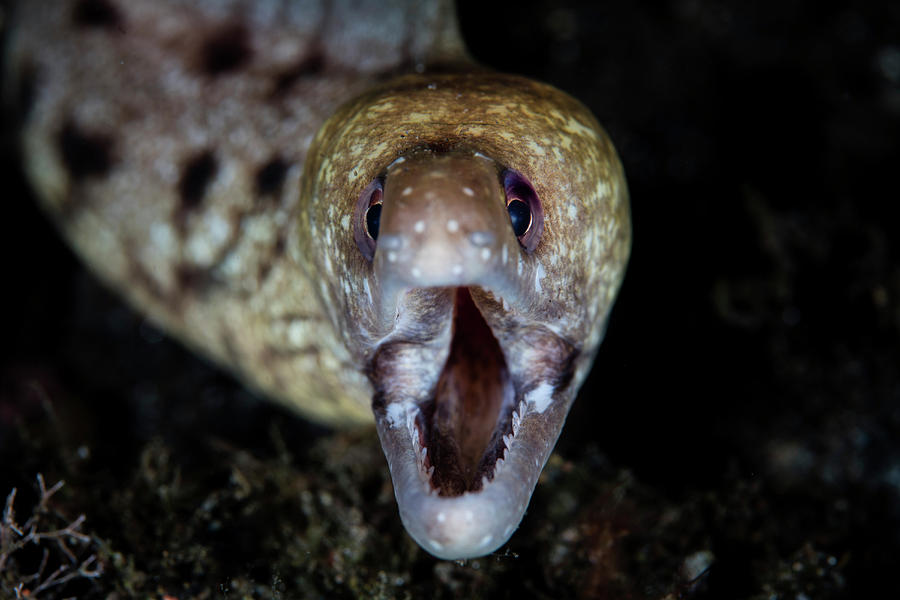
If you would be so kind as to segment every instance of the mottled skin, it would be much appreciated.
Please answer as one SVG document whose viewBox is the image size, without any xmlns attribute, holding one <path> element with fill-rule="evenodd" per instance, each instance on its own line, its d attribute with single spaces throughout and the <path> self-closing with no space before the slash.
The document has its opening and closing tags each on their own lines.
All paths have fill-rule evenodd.
<svg viewBox="0 0 900 600">
<path fill-rule="evenodd" d="M 6 99 L 21 113 L 24 165 L 44 207 L 89 267 L 163 328 L 237 373 L 249 384 L 316 420 L 339 425 L 371 421 L 370 386 L 313 299 L 317 285 L 304 277 L 298 260 L 300 176 L 311 139 L 337 106 L 397 72 L 419 65 L 447 62 L 461 56 L 453 19 L 442 23 L 445 6 L 424 6 L 412 11 L 405 1 L 357 6 L 350 2 L 230 1 L 46 0 L 14 4 L 9 21 L 10 36 L 4 58 Z"/>
<path fill-rule="evenodd" d="M 485 554 L 505 542 L 516 527 L 598 346 L 628 258 L 630 229 L 624 174 L 610 141 L 586 108 L 557 89 L 521 78 L 484 71 L 467 62 L 447 5 L 427 5 L 409 13 L 404 3 L 359 8 L 351 3 L 82 1 L 23 2 L 13 20 L 4 73 L 22 116 L 22 141 L 26 170 L 46 210 L 91 268 L 164 328 L 274 398 L 319 421 L 340 425 L 375 419 L 391 470 L 402 517 L 413 538 L 438 557 L 457 558 Z M 531 246 L 513 233 L 505 209 L 504 174 L 512 170 L 529 183 L 540 200 L 543 230 Z M 384 181 L 383 231 L 368 257 L 359 243 L 367 234 L 360 202 L 375 181 Z M 463 344 L 469 328 L 482 337 Z"/>
</svg>

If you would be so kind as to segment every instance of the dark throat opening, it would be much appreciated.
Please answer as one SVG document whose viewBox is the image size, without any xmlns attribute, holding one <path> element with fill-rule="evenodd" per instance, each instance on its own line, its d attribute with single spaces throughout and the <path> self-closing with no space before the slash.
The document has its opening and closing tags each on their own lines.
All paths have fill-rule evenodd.
<svg viewBox="0 0 900 600">
<path fill-rule="evenodd" d="M 432 483 L 443 496 L 456 496 L 468 491 L 481 490 L 483 477 L 491 478 L 496 461 L 503 449 L 502 438 L 509 428 L 501 425 L 509 421 L 514 393 L 503 354 L 498 342 L 472 299 L 468 288 L 457 288 L 454 312 L 453 335 L 449 355 L 437 385 L 433 403 L 426 412 L 426 442 L 428 461 L 434 468 Z"/>
</svg>

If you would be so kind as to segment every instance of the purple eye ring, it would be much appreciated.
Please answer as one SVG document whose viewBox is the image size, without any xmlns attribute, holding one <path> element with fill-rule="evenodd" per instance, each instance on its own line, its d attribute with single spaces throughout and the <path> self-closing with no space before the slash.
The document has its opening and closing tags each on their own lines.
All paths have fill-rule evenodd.
<svg viewBox="0 0 900 600">
<path fill-rule="evenodd" d="M 518 171 L 511 169 L 505 169 L 501 175 L 505 191 L 507 208 L 513 230 L 520 244 L 527 253 L 533 252 L 540 241 L 543 231 L 544 220 L 541 202 L 529 180 Z"/>
</svg>

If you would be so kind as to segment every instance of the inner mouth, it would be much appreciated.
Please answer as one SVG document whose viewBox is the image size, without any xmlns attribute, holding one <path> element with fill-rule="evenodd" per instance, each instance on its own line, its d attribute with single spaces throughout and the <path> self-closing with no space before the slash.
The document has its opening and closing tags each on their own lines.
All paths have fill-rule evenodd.
<svg viewBox="0 0 900 600">
<path fill-rule="evenodd" d="M 423 468 L 431 474 L 430 483 L 440 496 L 455 496 L 482 489 L 484 483 L 492 479 L 497 463 L 506 448 L 504 438 L 512 432 L 512 416 L 515 403 L 515 388 L 500 345 L 472 298 L 469 287 L 458 287 L 455 296 L 452 339 L 448 357 L 435 388 L 434 397 L 423 406 L 416 422 L 420 441 L 426 450 Z"/>
</svg>

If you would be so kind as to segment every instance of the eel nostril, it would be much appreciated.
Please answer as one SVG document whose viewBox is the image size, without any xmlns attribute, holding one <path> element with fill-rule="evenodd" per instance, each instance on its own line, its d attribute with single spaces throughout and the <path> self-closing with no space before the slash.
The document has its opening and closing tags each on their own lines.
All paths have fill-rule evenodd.
<svg viewBox="0 0 900 600">
<path fill-rule="evenodd" d="M 495 234 L 489 231 L 474 231 L 468 235 L 470 243 L 477 247 L 485 247 L 493 244 L 496 238 Z"/>
</svg>

